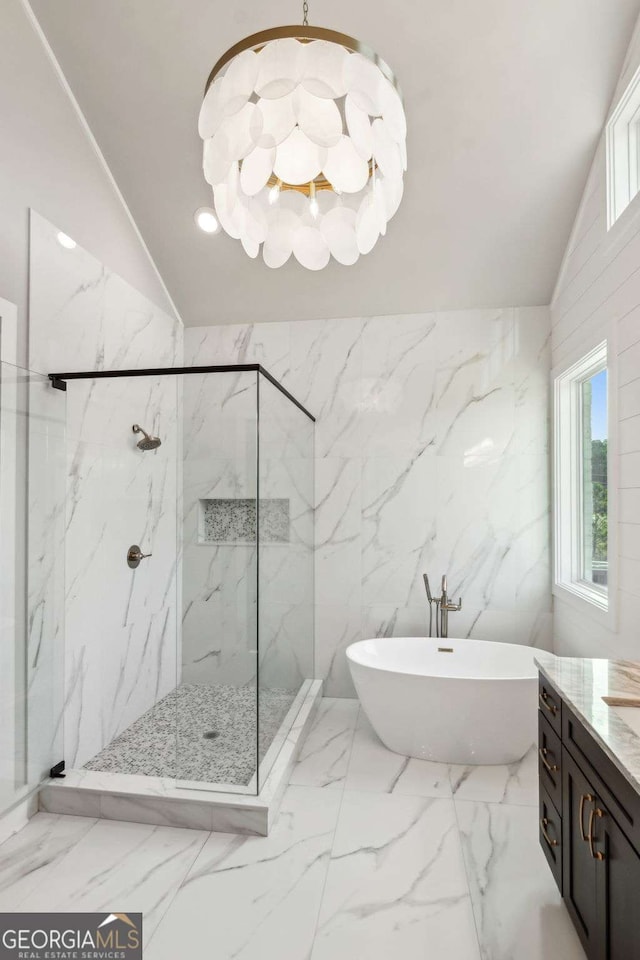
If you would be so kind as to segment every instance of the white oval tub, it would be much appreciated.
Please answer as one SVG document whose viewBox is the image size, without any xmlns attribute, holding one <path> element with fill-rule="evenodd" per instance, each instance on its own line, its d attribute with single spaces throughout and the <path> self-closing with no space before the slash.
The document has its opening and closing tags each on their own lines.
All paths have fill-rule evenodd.
<svg viewBox="0 0 640 960">
<path fill-rule="evenodd" d="M 364 640 L 351 645 L 346 651 L 351 673 L 361 705 L 371 724 L 385 746 L 398 754 L 434 761 L 464 764 L 508 764 L 521 760 L 537 738 L 537 670 L 534 663 L 535 648 L 514 644 L 473 640 L 394 637 Z"/>
</svg>

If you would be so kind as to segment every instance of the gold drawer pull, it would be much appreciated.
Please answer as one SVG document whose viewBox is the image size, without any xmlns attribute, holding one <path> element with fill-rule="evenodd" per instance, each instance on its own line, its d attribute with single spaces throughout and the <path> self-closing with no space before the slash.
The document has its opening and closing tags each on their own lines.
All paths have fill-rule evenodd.
<svg viewBox="0 0 640 960">
<path fill-rule="evenodd" d="M 583 823 L 584 807 L 585 802 L 595 802 L 595 797 L 588 793 L 582 795 L 580 799 L 579 817 L 581 837 L 584 842 L 590 842 L 591 838 L 590 836 L 591 828 L 591 819 L 589 826 L 589 835 L 585 835 Z"/>
<path fill-rule="evenodd" d="M 550 847 L 554 847 L 558 846 L 558 841 L 550 837 L 546 829 L 550 824 L 549 820 L 544 816 L 540 821 L 541 830 L 546 841 Z"/>
<path fill-rule="evenodd" d="M 602 852 L 594 850 L 594 842 L 595 838 L 593 834 L 593 823 L 594 817 L 602 818 L 606 815 L 601 809 L 594 807 L 590 814 L 588 830 L 589 830 L 589 841 L 590 851 L 592 858 L 601 861 L 605 860 L 605 856 Z"/>
<path fill-rule="evenodd" d="M 544 691 L 539 694 L 539 701 L 542 706 L 555 717 L 558 709 L 556 705 L 548 702 L 548 695 L 546 691 Z"/>
<path fill-rule="evenodd" d="M 539 754 L 541 761 L 546 769 L 550 774 L 557 772 L 559 770 L 559 766 L 555 764 L 549 764 L 546 758 L 550 751 L 546 748 L 542 747 L 539 750 Z"/>
</svg>

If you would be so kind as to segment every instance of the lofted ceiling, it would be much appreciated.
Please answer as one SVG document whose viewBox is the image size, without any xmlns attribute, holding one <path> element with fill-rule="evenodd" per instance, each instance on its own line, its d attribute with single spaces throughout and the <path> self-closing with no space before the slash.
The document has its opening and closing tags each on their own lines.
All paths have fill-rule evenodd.
<svg viewBox="0 0 640 960">
<path fill-rule="evenodd" d="M 310 22 L 355 36 L 372 46 L 395 69 L 404 93 L 409 126 L 409 165 L 402 206 L 373 251 L 350 268 L 332 262 L 324 271 L 310 274 L 293 260 L 276 272 L 246 256 L 239 243 L 222 234 L 207 237 L 194 226 L 193 212 L 213 199 L 202 174 L 197 120 L 205 78 L 220 54 L 243 36 L 274 25 L 301 22 L 299 0 L 271 0 L 267 3 L 193 0 L 30 0 L 32 7 L 84 113 L 186 325 L 194 325 L 404 313 L 439 308 L 548 304 L 599 134 L 640 6 L 640 0 L 503 0 L 310 0 Z"/>
</svg>

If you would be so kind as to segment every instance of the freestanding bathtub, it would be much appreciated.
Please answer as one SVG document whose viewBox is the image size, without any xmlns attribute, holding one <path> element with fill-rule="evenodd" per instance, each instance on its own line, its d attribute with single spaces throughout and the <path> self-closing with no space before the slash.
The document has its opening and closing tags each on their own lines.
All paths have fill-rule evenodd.
<svg viewBox="0 0 640 960">
<path fill-rule="evenodd" d="M 363 709 L 378 736 L 389 749 L 402 755 L 434 761 L 465 764 L 507 764 L 521 760 L 537 738 L 537 672 L 534 661 L 535 648 L 515 644 L 463 639 L 438 639 L 411 637 L 394 637 L 364 640 L 351 645 L 346 651 L 352 677 Z"/>
</svg>

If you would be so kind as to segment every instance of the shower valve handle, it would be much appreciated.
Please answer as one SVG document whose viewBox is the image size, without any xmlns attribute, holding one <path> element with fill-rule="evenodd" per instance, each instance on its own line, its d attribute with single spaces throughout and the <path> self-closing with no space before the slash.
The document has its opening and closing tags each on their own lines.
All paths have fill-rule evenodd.
<svg viewBox="0 0 640 960">
<path fill-rule="evenodd" d="M 127 562 L 129 567 L 133 569 L 137 568 L 142 560 L 151 557 L 151 553 L 146 554 L 142 553 L 140 546 L 136 545 L 132 545 L 129 549 L 127 555 Z"/>
</svg>

